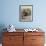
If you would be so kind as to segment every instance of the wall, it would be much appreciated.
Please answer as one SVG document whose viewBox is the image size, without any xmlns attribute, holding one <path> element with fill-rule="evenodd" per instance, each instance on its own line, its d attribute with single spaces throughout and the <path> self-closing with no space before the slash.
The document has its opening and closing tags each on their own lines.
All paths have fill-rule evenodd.
<svg viewBox="0 0 46 46">
<path fill-rule="evenodd" d="M 10 24 L 12 24 L 17 28 L 23 28 L 21 29 L 26 28 L 34 28 L 38 27 L 42 28 L 46 33 L 46 0 L 0 0 L 0 32 L 1 30 L 1 29 L 5 27 Z M 33 5 L 33 21 L 31 22 L 20 22 L 19 19 L 19 5 Z"/>
</svg>

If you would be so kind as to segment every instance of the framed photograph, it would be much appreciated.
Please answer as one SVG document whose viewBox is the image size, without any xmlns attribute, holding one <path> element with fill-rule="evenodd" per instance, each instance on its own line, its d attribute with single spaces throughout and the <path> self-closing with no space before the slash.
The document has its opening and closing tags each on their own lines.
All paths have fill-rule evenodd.
<svg viewBox="0 0 46 46">
<path fill-rule="evenodd" d="M 33 21 L 33 6 L 31 5 L 20 5 L 19 8 L 19 21 L 24 22 L 29 22 Z"/>
</svg>

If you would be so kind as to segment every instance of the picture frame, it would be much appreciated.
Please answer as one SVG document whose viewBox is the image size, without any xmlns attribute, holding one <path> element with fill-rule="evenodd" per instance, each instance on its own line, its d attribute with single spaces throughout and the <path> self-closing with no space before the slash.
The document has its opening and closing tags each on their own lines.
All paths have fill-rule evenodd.
<svg viewBox="0 0 46 46">
<path fill-rule="evenodd" d="M 33 20 L 33 5 L 20 5 L 19 8 L 19 21 L 22 22 L 32 22 Z"/>
</svg>

